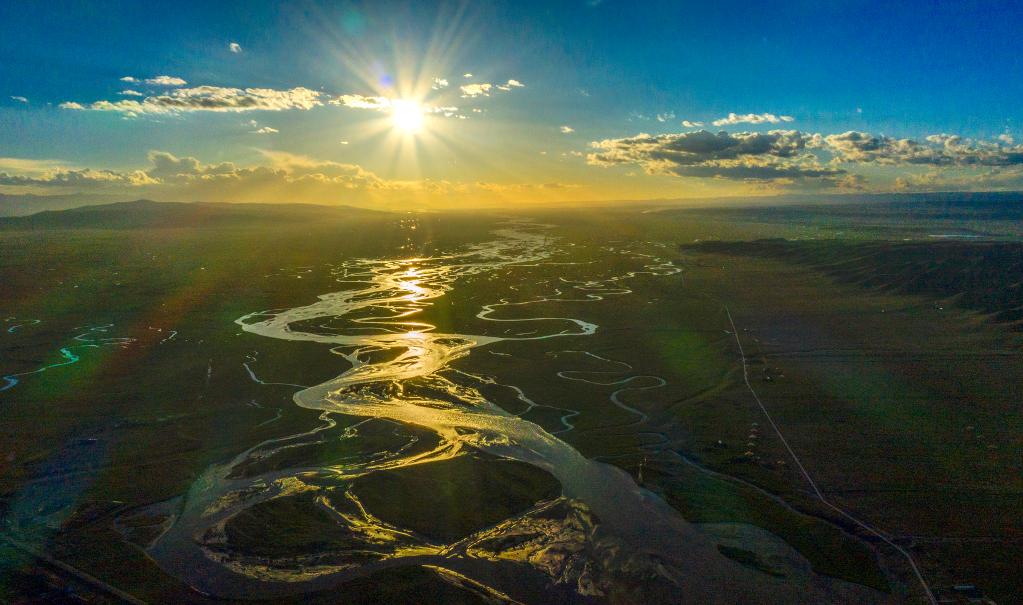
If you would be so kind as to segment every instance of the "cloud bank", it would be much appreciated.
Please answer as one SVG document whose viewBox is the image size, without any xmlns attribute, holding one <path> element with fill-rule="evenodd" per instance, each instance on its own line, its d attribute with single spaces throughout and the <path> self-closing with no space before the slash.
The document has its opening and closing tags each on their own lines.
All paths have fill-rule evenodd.
<svg viewBox="0 0 1023 605">
<path fill-rule="evenodd" d="M 511 195 L 551 198 L 577 185 L 555 182 L 521 183 L 466 182 L 428 179 L 412 180 L 387 180 L 358 165 L 316 159 L 294 154 L 263 150 L 264 163 L 243 167 L 232 162 L 204 163 L 195 157 L 180 157 L 165 151 L 152 151 L 147 155 L 148 167 L 137 170 L 101 170 L 63 167 L 52 161 L 33 161 L 0 157 L 0 187 L 16 187 L 19 191 L 46 190 L 119 193 L 172 200 L 312 202 L 372 205 L 402 204 L 411 202 L 446 205 L 453 202 L 478 203 L 482 200 L 496 201 Z M 13 174 L 3 169 L 25 170 L 30 174 Z"/>
<path fill-rule="evenodd" d="M 211 112 L 277 111 L 295 109 L 307 110 L 322 104 L 320 92 L 301 87 L 284 90 L 261 88 L 234 88 L 210 86 L 198 86 L 189 88 L 177 88 L 166 93 L 146 97 L 142 100 L 127 99 L 115 101 L 97 101 L 86 105 L 76 102 L 64 102 L 59 105 L 61 109 L 118 112 L 130 117 L 204 111 Z"/>
<path fill-rule="evenodd" d="M 790 122 L 794 121 L 794 117 L 785 115 L 778 116 L 771 113 L 754 114 L 752 113 L 740 115 L 733 113 L 729 113 L 728 116 L 713 121 L 712 124 L 719 127 L 722 126 L 740 124 L 746 123 L 751 124 L 777 124 L 783 122 Z"/>
<path fill-rule="evenodd" d="M 777 130 L 766 133 L 714 133 L 701 130 L 694 132 L 657 135 L 642 134 L 619 139 L 607 139 L 590 144 L 596 151 L 587 156 L 588 163 L 599 166 L 630 164 L 641 166 L 648 174 L 752 180 L 826 178 L 831 180 L 846 173 L 844 169 L 822 165 L 817 157 L 807 151 L 808 145 L 812 138 L 798 131 Z"/>
<path fill-rule="evenodd" d="M 634 136 L 592 142 L 587 162 L 592 165 L 606 167 L 620 165 L 640 166 L 647 174 L 763 182 L 794 183 L 798 182 L 845 187 L 863 187 L 865 178 L 849 171 L 856 166 L 927 168 L 933 171 L 926 175 L 907 173 L 898 177 L 897 188 L 934 188 L 941 184 L 970 183 L 976 187 L 983 182 L 998 183 L 1004 186 L 1023 178 L 1023 145 L 1012 145 L 1011 140 L 978 141 L 947 134 L 930 135 L 922 140 L 902 139 L 856 131 L 827 135 L 789 130 L 773 130 L 765 133 L 749 132 L 731 133 L 700 131 L 657 135 L 641 134 Z M 943 178 L 937 169 L 954 168 L 964 171 L 986 169 L 986 173 L 976 174 L 964 172 L 953 179 Z"/>
<path fill-rule="evenodd" d="M 496 85 L 489 83 L 473 83 L 460 86 L 461 96 L 469 98 L 484 96 L 490 96 L 491 92 L 495 90 L 508 92 L 514 88 L 521 88 L 525 85 L 517 80 L 510 79 L 505 83 Z M 472 77 L 469 73 L 465 77 Z"/>
</svg>

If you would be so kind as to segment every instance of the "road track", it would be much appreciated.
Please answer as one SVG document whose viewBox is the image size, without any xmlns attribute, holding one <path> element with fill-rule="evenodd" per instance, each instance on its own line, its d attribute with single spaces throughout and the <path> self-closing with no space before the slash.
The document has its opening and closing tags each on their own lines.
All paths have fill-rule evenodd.
<svg viewBox="0 0 1023 605">
<path fill-rule="evenodd" d="M 725 310 L 740 353 L 744 381 L 751 394 L 799 470 L 809 484 L 819 501 L 826 506 L 868 532 L 874 535 L 904 556 L 921 586 L 928 601 L 932 605 L 937 605 L 937 601 L 934 595 L 911 554 L 881 531 L 861 520 L 832 503 L 827 499 L 792 448 L 769 412 L 753 388 L 749 379 L 748 364 L 739 336 L 729 309 L 726 304 Z"/>
</svg>

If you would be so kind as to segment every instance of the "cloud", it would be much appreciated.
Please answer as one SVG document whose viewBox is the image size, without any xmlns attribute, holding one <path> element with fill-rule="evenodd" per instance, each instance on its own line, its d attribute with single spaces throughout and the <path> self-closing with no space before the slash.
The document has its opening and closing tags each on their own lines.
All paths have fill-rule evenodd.
<svg viewBox="0 0 1023 605">
<path fill-rule="evenodd" d="M 505 83 L 496 85 L 489 83 L 475 83 L 460 86 L 461 96 L 470 98 L 484 96 L 490 96 L 491 90 L 509 91 L 515 88 L 521 88 L 526 86 L 517 80 L 510 79 Z"/>
<path fill-rule="evenodd" d="M 429 114 L 438 114 L 449 118 L 468 119 L 468 116 L 460 113 L 458 106 L 426 106 L 421 108 L 423 112 Z"/>
<path fill-rule="evenodd" d="M 127 89 L 119 92 L 118 95 L 142 97 L 146 96 L 142 93 L 134 90 Z"/>
<path fill-rule="evenodd" d="M 120 78 L 120 81 L 130 83 L 137 83 L 140 81 L 139 80 L 131 76 L 125 76 Z"/>
<path fill-rule="evenodd" d="M 855 131 L 848 131 L 844 133 L 824 136 L 820 145 L 833 155 L 833 163 L 850 163 L 892 165 L 960 166 L 1023 166 L 1023 145 L 1017 145 L 1001 140 L 994 142 L 977 141 L 950 134 L 937 134 L 928 136 L 922 141 L 906 138 L 898 138 Z"/>
<path fill-rule="evenodd" d="M 733 113 L 729 113 L 727 117 L 712 121 L 713 126 L 721 126 L 738 124 L 742 123 L 757 124 L 769 123 L 774 124 L 782 122 L 791 122 L 795 119 L 791 116 L 783 115 L 779 116 L 770 113 L 754 114 L 752 113 L 740 115 Z"/>
<path fill-rule="evenodd" d="M 279 133 L 279 130 L 272 127 L 267 126 L 263 126 L 252 132 L 256 134 L 272 134 Z"/>
<path fill-rule="evenodd" d="M 166 95 L 147 98 L 145 102 L 175 110 L 194 111 L 238 111 L 261 110 L 277 111 L 291 109 L 309 110 L 322 104 L 319 92 L 302 87 L 283 90 L 260 88 L 248 88 L 244 89 L 207 86 L 177 89 Z"/>
<path fill-rule="evenodd" d="M 442 78 L 434 78 L 432 82 L 431 88 L 435 90 L 446 88 L 449 86 L 449 80 Z"/>
<path fill-rule="evenodd" d="M 1023 187 L 1023 167 L 994 167 L 978 172 L 955 169 L 951 170 L 947 169 L 932 168 L 927 172 L 920 174 L 906 174 L 895 178 L 894 189 L 898 191 L 968 191 L 982 189 L 1017 190 Z"/>
<path fill-rule="evenodd" d="M 200 111 L 222 112 L 275 111 L 294 109 L 307 110 L 322 104 L 321 93 L 302 87 L 285 90 L 258 88 L 241 89 L 210 86 L 199 86 L 190 88 L 179 88 L 160 95 L 149 96 L 141 100 L 99 101 L 86 105 L 75 102 L 66 102 L 59 105 L 63 109 L 119 112 L 129 117 L 150 114 L 170 114 Z"/>
<path fill-rule="evenodd" d="M 358 94 L 345 94 L 328 100 L 329 104 L 342 106 L 355 109 L 361 109 L 385 112 L 390 110 L 395 104 L 396 100 L 381 96 L 369 96 Z M 423 113 L 440 115 L 452 118 L 467 119 L 465 115 L 459 113 L 459 108 L 455 106 L 439 106 L 423 105 L 419 107 Z"/>
<path fill-rule="evenodd" d="M 474 78 L 472 73 L 465 73 L 464 75 L 463 73 L 463 78 L 468 79 Z"/>
<path fill-rule="evenodd" d="M 228 46 L 229 46 L 229 48 L 230 52 L 238 54 L 236 53 L 242 53 L 242 47 L 236 42 L 230 42 Z"/>
<path fill-rule="evenodd" d="M 492 85 L 488 83 L 476 83 L 459 86 L 462 93 L 462 97 L 468 97 L 489 96 Z"/>
<path fill-rule="evenodd" d="M 1015 141 L 1012 135 L 1008 133 L 1003 133 L 997 137 L 997 140 L 1008 145 L 1013 145 Z"/>
<path fill-rule="evenodd" d="M 9 97 L 11 98 L 10 99 L 14 101 L 27 104 L 29 102 L 27 98 L 23 96 L 20 96 L 14 95 Z"/>
<path fill-rule="evenodd" d="M 0 170 L 14 171 L 20 173 L 24 173 L 35 174 L 57 170 L 67 166 L 67 162 L 51 159 L 28 159 L 22 158 L 0 157 Z"/>
<path fill-rule="evenodd" d="M 345 94 L 329 100 L 330 104 L 359 109 L 365 109 L 381 111 L 387 111 L 391 106 L 391 99 L 380 96 L 367 96 L 359 94 Z"/>
<path fill-rule="evenodd" d="M 7 172 L 0 172 L 0 185 L 22 187 L 68 187 L 94 189 L 116 186 L 125 186 L 132 187 L 152 182 L 144 172 L 140 171 L 121 172 L 112 170 L 96 170 L 88 168 L 82 169 L 61 168 L 35 175 L 17 174 L 11 174 Z"/>
<path fill-rule="evenodd" d="M 714 133 L 703 130 L 694 132 L 658 135 L 641 134 L 631 137 L 598 141 L 590 144 L 596 151 L 587 155 L 587 162 L 596 166 L 639 165 L 649 174 L 756 181 L 782 179 L 835 179 L 845 174 L 845 169 L 823 165 L 816 156 L 807 151 L 808 143 L 815 140 L 813 136 L 796 131 L 777 130 L 766 133 L 745 132 L 732 134 L 724 132 Z"/>
<path fill-rule="evenodd" d="M 151 151 L 148 155 L 149 166 L 144 170 L 119 171 L 52 167 L 48 164 L 36 166 L 33 160 L 21 167 L 35 168 L 35 174 L 11 174 L 0 171 L 0 185 L 41 186 L 90 186 L 100 188 L 118 185 L 135 187 L 202 186 L 221 185 L 244 186 L 281 185 L 303 181 L 339 184 L 349 188 L 379 189 L 394 186 L 374 174 L 356 165 L 317 160 L 281 152 L 261 151 L 268 164 L 246 167 L 241 167 L 231 162 L 205 164 L 193 157 L 179 157 L 165 151 Z M 0 159 L 0 167 L 18 167 Z"/>
<path fill-rule="evenodd" d="M 667 112 L 665 113 L 660 113 L 655 116 L 658 122 L 666 122 L 675 118 L 674 112 Z"/>
<path fill-rule="evenodd" d="M 1023 145 L 1015 145 L 1011 137 L 988 140 L 975 140 L 951 134 L 934 134 L 919 140 L 853 131 L 827 135 L 789 130 L 773 130 L 765 133 L 747 132 L 733 133 L 700 131 L 655 135 L 646 134 L 592 142 L 593 151 L 587 155 L 587 163 L 598 166 L 640 166 L 647 174 L 700 178 L 740 180 L 770 188 L 797 184 L 807 190 L 825 187 L 859 191 L 867 187 L 864 175 L 848 172 L 855 166 L 876 166 L 876 176 L 903 190 L 921 190 L 987 188 L 1009 189 L 1023 187 Z"/>
<path fill-rule="evenodd" d="M 521 88 L 525 86 L 525 85 L 518 81 L 513 79 L 509 79 L 505 84 L 501 85 L 497 85 L 497 89 L 504 91 L 509 91 L 513 88 Z"/>
<path fill-rule="evenodd" d="M 682 125 L 687 128 L 692 128 L 703 127 L 704 123 L 700 121 L 683 120 Z"/>
<path fill-rule="evenodd" d="M 0 160 L 0 169 L 26 167 L 37 169 L 34 174 L 14 174 L 0 171 L 0 185 L 27 188 L 63 188 L 78 191 L 103 191 L 165 199 L 217 201 L 259 201 L 381 204 L 436 203 L 445 204 L 500 200 L 509 195 L 531 194 L 547 200 L 561 192 L 578 186 L 565 183 L 506 183 L 464 182 L 424 179 L 405 181 L 384 179 L 358 165 L 316 159 L 288 153 L 262 150 L 263 163 L 243 167 L 231 162 L 205 163 L 194 157 L 180 157 L 165 151 L 150 151 L 147 157 L 148 166 L 139 170 L 104 170 L 63 168 L 34 160 Z"/>
<path fill-rule="evenodd" d="M 566 125 L 562 125 L 561 127 L 560 125 L 560 132 L 564 134 L 569 134 L 575 132 L 575 129 L 571 127 Z"/>
<path fill-rule="evenodd" d="M 184 79 L 177 77 L 164 75 L 160 75 L 155 77 L 146 79 L 145 83 L 156 86 L 165 86 L 169 87 L 178 86 L 184 86 L 188 83 Z"/>
<path fill-rule="evenodd" d="M 341 105 L 356 110 L 368 110 L 376 112 L 388 112 L 395 103 L 395 99 L 384 96 L 368 96 L 361 94 L 344 94 L 326 101 L 333 105 Z M 458 107 L 451 105 L 420 105 L 420 111 L 425 114 L 437 114 L 449 118 L 458 118 L 464 120 L 466 117 L 458 113 Z"/>
</svg>

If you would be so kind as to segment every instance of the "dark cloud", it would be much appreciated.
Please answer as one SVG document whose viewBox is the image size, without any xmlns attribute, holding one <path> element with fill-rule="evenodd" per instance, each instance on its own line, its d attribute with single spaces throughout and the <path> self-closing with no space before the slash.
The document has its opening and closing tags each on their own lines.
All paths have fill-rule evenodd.
<svg viewBox="0 0 1023 605">
<path fill-rule="evenodd" d="M 996 142 L 975 141 L 956 135 L 943 134 L 931 135 L 921 141 L 905 138 L 901 139 L 887 136 L 853 131 L 823 137 L 823 146 L 833 157 L 833 161 L 839 163 L 870 163 L 882 165 L 969 166 L 1010 166 L 1023 165 L 1023 145 L 1012 146 L 1011 140 L 1000 139 Z"/>
<path fill-rule="evenodd" d="M 701 131 L 658 135 L 641 135 L 619 139 L 608 139 L 590 144 L 597 151 L 586 156 L 590 164 L 605 166 L 625 164 L 634 164 L 643 167 L 648 173 L 680 176 L 721 178 L 741 180 L 803 179 L 835 178 L 845 173 L 843 169 L 822 165 L 816 156 L 806 150 L 817 143 L 817 136 L 794 131 L 779 130 L 762 133 L 743 132 L 739 133 Z"/>
</svg>

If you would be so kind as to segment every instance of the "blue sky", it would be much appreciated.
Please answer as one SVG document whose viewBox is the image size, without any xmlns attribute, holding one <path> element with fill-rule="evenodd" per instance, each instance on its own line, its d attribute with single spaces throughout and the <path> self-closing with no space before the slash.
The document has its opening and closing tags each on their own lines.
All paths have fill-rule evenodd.
<svg viewBox="0 0 1023 605">
<path fill-rule="evenodd" d="M 2 3 L 0 17 L 0 192 L 106 192 L 172 199 L 199 196 L 238 201 L 346 201 L 395 204 L 471 204 L 474 200 L 533 201 L 760 194 L 792 191 L 926 189 L 999 189 L 1020 187 L 1023 60 L 1017 46 L 1023 11 L 1019 2 L 930 2 L 642 3 L 607 0 L 602 2 L 414 3 L 328 3 L 204 2 Z M 395 101 L 416 103 L 425 117 L 414 133 L 395 126 Z M 178 162 L 157 175 L 153 153 L 165 153 Z"/>
</svg>

